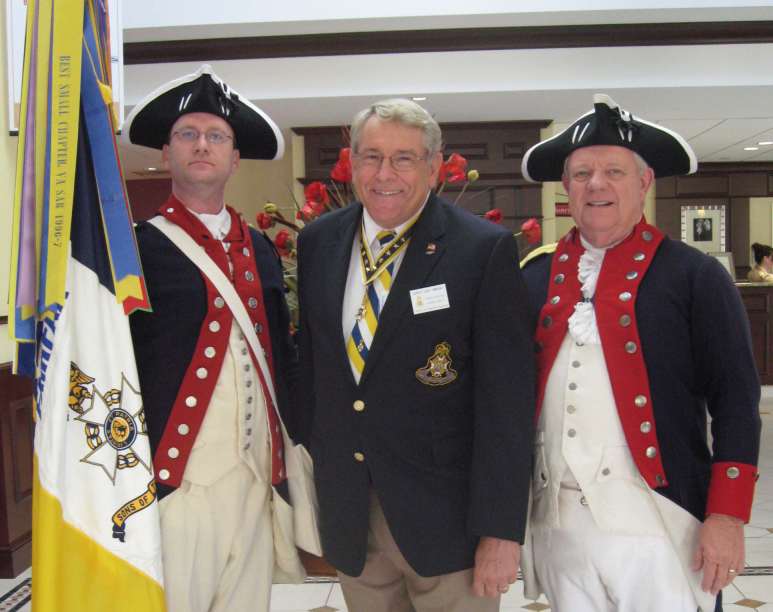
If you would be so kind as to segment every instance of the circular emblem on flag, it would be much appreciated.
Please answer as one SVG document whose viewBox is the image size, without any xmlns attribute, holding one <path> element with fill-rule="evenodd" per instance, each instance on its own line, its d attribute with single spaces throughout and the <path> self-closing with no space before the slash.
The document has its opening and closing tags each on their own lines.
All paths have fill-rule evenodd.
<svg viewBox="0 0 773 612">
<path fill-rule="evenodd" d="M 110 411 L 105 421 L 104 429 L 107 440 L 112 447 L 117 450 L 124 450 L 130 447 L 136 439 L 137 435 L 137 428 L 134 419 L 129 413 L 124 410 L 118 408 Z"/>
</svg>

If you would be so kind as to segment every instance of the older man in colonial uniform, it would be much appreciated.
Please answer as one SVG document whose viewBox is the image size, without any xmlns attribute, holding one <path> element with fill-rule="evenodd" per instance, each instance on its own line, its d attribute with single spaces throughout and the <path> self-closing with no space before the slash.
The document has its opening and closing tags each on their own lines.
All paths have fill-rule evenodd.
<svg viewBox="0 0 773 612">
<path fill-rule="evenodd" d="M 533 181 L 563 181 L 575 227 L 552 248 L 541 251 L 524 268 L 536 323 L 539 413 L 536 441 L 529 539 L 524 561 L 527 596 L 545 592 L 556 612 L 687 612 L 721 610 L 720 592 L 744 567 L 743 525 L 749 518 L 755 481 L 760 429 L 758 407 L 760 388 L 752 354 L 748 321 L 732 279 L 716 260 L 666 235 L 643 218 L 644 200 L 654 178 L 695 172 L 698 163 L 688 144 L 677 134 L 630 114 L 605 95 L 596 95 L 594 108 L 557 136 L 536 145 L 523 157 L 523 175 Z M 707 444 L 707 413 L 711 418 L 713 446 Z"/>
</svg>

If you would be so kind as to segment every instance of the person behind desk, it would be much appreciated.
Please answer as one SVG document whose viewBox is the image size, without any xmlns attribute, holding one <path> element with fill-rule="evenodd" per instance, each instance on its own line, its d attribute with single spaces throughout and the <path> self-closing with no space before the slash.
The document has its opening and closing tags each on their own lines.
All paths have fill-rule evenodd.
<svg viewBox="0 0 773 612">
<path fill-rule="evenodd" d="M 773 283 L 773 247 L 755 242 L 752 246 L 755 264 L 749 272 L 747 277 L 749 281 L 756 282 L 768 282 Z"/>
</svg>

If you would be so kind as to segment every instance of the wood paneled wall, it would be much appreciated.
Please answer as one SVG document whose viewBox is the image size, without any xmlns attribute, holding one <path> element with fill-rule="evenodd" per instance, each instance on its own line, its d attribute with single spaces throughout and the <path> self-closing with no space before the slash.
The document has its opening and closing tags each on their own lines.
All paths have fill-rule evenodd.
<svg viewBox="0 0 773 612">
<path fill-rule="evenodd" d="M 480 179 L 469 186 L 459 201 L 459 205 L 480 216 L 495 207 L 503 211 L 503 225 L 517 232 L 522 222 L 531 217 L 542 219 L 541 184 L 527 182 L 521 174 L 520 167 L 522 158 L 527 149 L 540 140 L 540 130 L 549 123 L 544 121 L 524 122 L 489 122 L 440 124 L 443 134 L 445 157 L 455 152 L 464 156 L 469 162 L 468 168 L 479 170 Z M 305 174 L 304 183 L 317 180 L 327 180 L 331 169 L 337 160 L 339 149 L 348 145 L 346 131 L 339 127 L 312 127 L 308 128 L 292 128 L 295 133 L 304 136 L 305 158 Z M 451 201 L 455 200 L 461 189 L 460 185 L 447 184 L 442 197 Z"/>
<path fill-rule="evenodd" d="M 33 424 L 32 415 L 32 380 L 11 375 L 11 364 L 0 364 L 0 578 L 14 577 L 31 565 Z"/>
<path fill-rule="evenodd" d="M 751 330 L 753 352 L 762 384 L 767 385 L 773 384 L 773 287 L 757 286 L 740 286 L 739 290 L 749 318 Z"/>
<path fill-rule="evenodd" d="M 687 205 L 726 205 L 726 227 L 729 244 L 726 249 L 733 252 L 737 278 L 745 278 L 750 266 L 749 213 L 749 197 L 773 197 L 773 163 L 702 163 L 695 175 L 658 179 L 656 186 L 656 214 L 658 227 L 675 240 L 681 239 L 681 207 Z"/>
</svg>

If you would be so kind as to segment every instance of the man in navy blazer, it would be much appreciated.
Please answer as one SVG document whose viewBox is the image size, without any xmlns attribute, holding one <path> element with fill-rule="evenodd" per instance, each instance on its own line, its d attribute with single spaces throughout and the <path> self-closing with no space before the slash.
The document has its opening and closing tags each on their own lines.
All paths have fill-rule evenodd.
<svg viewBox="0 0 773 612">
<path fill-rule="evenodd" d="M 324 556 L 337 568 L 350 611 L 498 610 L 500 595 L 515 581 L 525 526 L 534 410 L 534 368 L 525 289 L 518 270 L 516 244 L 511 233 L 441 200 L 432 193 L 442 161 L 440 127 L 422 107 L 408 100 L 388 100 L 374 104 L 357 115 L 351 128 L 353 184 L 361 201 L 317 219 L 302 232 L 298 241 L 301 326 L 300 342 L 307 438 L 314 461 Z"/>
</svg>

